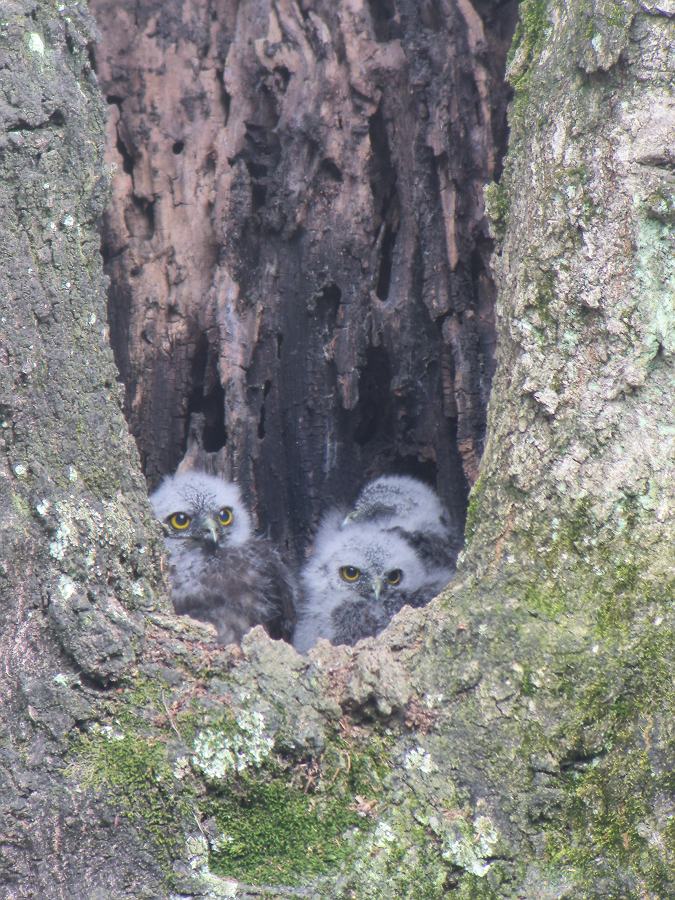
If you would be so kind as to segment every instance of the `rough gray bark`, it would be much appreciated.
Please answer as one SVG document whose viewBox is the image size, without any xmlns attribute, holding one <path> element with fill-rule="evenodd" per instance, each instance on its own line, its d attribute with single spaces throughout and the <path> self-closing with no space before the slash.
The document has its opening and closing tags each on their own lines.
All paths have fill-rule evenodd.
<svg viewBox="0 0 675 900">
<path fill-rule="evenodd" d="M 419 475 L 437 484 L 461 533 L 468 494 L 482 450 L 494 350 L 493 289 L 488 267 L 491 244 L 485 226 L 482 187 L 498 173 L 505 132 L 504 59 L 514 23 L 515 3 L 483 4 L 483 18 L 468 2 L 317 2 L 111 3 L 92 3 L 102 34 L 96 50 L 97 71 L 111 107 L 107 157 L 116 168 L 104 235 L 113 345 L 127 391 L 128 416 L 151 484 L 174 468 L 184 454 L 192 414 L 204 415 L 204 448 L 217 453 L 214 466 L 239 480 L 273 537 L 299 554 L 328 503 L 352 499 L 366 478 L 393 469 Z"/>
<path fill-rule="evenodd" d="M 143 646 L 146 613 L 161 604 L 154 593 L 159 583 L 157 550 L 136 453 L 120 407 L 120 391 L 109 342 L 97 227 L 108 192 L 102 152 L 104 109 L 90 64 L 91 22 L 78 4 L 66 4 L 59 12 L 51 3 L 4 2 L 0 15 L 0 183 L 2 217 L 0 262 L 0 598 L 0 881 L 3 896 L 92 896 L 97 876 L 88 861 L 115 862 L 119 884 L 147 883 L 154 875 L 136 872 L 143 857 L 151 874 L 157 867 L 131 829 L 92 828 L 90 823 L 113 813 L 97 807 L 66 777 L 70 745 L 82 724 L 99 718 L 98 700 L 134 666 Z"/>
<path fill-rule="evenodd" d="M 469 512 L 469 541 L 455 586 L 425 610 L 403 611 L 384 635 L 354 648 L 319 647 L 307 661 L 256 629 L 240 649 L 218 650 L 207 630 L 165 614 L 141 481 L 116 397 L 111 356 L 101 333 L 104 295 L 92 224 L 101 208 L 102 113 L 88 69 L 88 31 L 74 2 L 60 10 L 26 0 L 3 10 L 0 30 L 3 223 L 0 409 L 3 417 L 1 543 L 0 884 L 8 897 L 322 896 L 331 897 L 665 897 L 673 894 L 670 771 L 672 739 L 672 579 L 670 561 L 669 380 L 674 332 L 669 303 L 670 159 L 669 20 L 649 4 L 526 2 L 510 73 L 516 87 L 509 162 L 489 202 L 502 240 L 495 266 L 499 282 L 499 363 L 490 406 L 489 439 Z"/>
</svg>

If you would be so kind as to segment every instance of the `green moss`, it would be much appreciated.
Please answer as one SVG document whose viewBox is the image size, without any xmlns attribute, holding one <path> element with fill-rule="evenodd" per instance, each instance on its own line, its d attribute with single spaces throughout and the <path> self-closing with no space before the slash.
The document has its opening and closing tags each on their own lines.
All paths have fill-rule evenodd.
<svg viewBox="0 0 675 900">
<path fill-rule="evenodd" d="M 523 696 L 528 697 L 532 696 L 536 693 L 537 687 L 534 678 L 534 674 L 531 666 L 526 662 L 521 665 L 522 671 L 520 674 L 520 691 Z"/>
<path fill-rule="evenodd" d="M 546 0 L 522 0 L 519 5 L 519 19 L 507 59 L 507 67 L 513 66 L 518 55 L 518 77 L 512 83 L 517 89 L 519 79 L 523 78 L 543 45 L 549 28 Z"/>
<path fill-rule="evenodd" d="M 360 747 L 340 736 L 333 735 L 320 759 L 290 760 L 271 752 L 256 766 L 237 772 L 233 771 L 218 783 L 211 781 L 211 790 L 203 808 L 204 815 L 217 823 L 218 835 L 212 846 L 210 865 L 214 872 L 254 883 L 280 883 L 295 884 L 332 872 L 353 853 L 355 835 L 368 832 L 373 825 L 367 811 L 375 802 L 390 769 L 385 741 L 374 735 L 366 746 Z M 357 797 L 364 806 L 359 812 Z"/>
<path fill-rule="evenodd" d="M 540 584 L 528 585 L 525 589 L 523 599 L 528 609 L 541 613 L 550 618 L 555 618 L 565 611 L 567 605 L 565 596 L 555 581 L 549 580 Z"/>
<path fill-rule="evenodd" d="M 12 505 L 15 512 L 24 519 L 31 520 L 32 512 L 29 505 L 24 498 L 15 492 L 11 492 L 11 497 Z"/>
<path fill-rule="evenodd" d="M 184 841 L 183 821 L 190 811 L 192 798 L 189 788 L 175 779 L 167 758 L 165 745 L 156 739 L 116 733 L 109 729 L 101 730 L 81 737 L 72 749 L 71 774 L 76 774 L 83 786 L 103 791 L 109 804 L 134 823 L 152 845 L 157 859 L 170 877 L 172 860 L 180 855 Z"/>
<path fill-rule="evenodd" d="M 650 609 L 655 616 L 660 608 L 665 609 L 675 585 L 666 563 L 660 571 L 652 548 L 642 548 L 636 538 L 637 502 L 635 498 L 627 498 L 623 504 L 617 504 L 613 514 L 600 524 L 595 520 L 591 498 L 584 498 L 577 502 L 572 510 L 552 521 L 548 531 L 537 532 L 531 529 L 521 537 L 526 557 L 537 560 L 537 568 L 528 579 L 522 576 L 528 570 L 519 565 L 513 580 L 513 589 L 518 592 L 529 609 L 551 617 L 580 610 L 591 612 L 597 637 L 621 636 L 629 638 L 635 617 Z"/>
<path fill-rule="evenodd" d="M 456 891 L 453 895 L 460 900 L 496 900 L 504 895 L 499 892 L 484 878 L 479 877 L 468 872 L 462 879 Z"/>
<path fill-rule="evenodd" d="M 597 884 L 604 884 L 602 896 L 669 896 L 668 881 L 670 866 L 667 857 L 669 839 L 658 816 L 657 796 L 669 796 L 666 723 L 675 704 L 671 665 L 673 638 L 672 629 L 658 620 L 651 625 L 641 621 L 634 638 L 615 631 L 593 647 L 593 655 L 571 654 L 560 668 L 558 685 L 550 688 L 564 700 L 559 725 L 547 736 L 530 731 L 528 751 L 568 747 L 555 781 L 561 800 L 549 809 L 550 824 L 546 829 L 548 858 L 554 870 L 562 872 L 579 896 L 598 896 Z M 635 574 L 631 569 L 623 575 L 631 585 Z"/>
<path fill-rule="evenodd" d="M 546 327 L 544 332 L 541 336 L 542 347 L 549 344 L 557 326 L 557 317 L 550 311 L 556 306 L 557 296 L 557 276 L 552 270 L 542 270 L 541 265 L 537 264 L 531 267 L 530 283 L 533 289 L 529 296 L 531 305 L 539 315 L 540 323 Z"/>
<path fill-rule="evenodd" d="M 432 829 L 421 825 L 409 803 L 404 801 L 382 815 L 374 829 L 360 843 L 344 868 L 340 891 L 331 893 L 326 896 L 351 898 L 366 897 L 370 900 L 389 900 L 393 897 L 404 897 L 413 900 L 434 900 L 447 896 L 456 867 L 444 859 L 442 842 Z"/>
<path fill-rule="evenodd" d="M 487 185 L 484 190 L 486 208 L 486 212 L 492 226 L 492 230 L 496 239 L 500 241 L 504 238 L 508 222 L 510 202 L 506 180 L 503 176 L 499 183 L 494 182 Z"/>
<path fill-rule="evenodd" d="M 654 192 L 647 197 L 643 204 L 644 210 L 647 216 L 665 225 L 671 226 L 675 224 L 675 194 L 671 191 L 665 189 L 661 189 Z"/>
<path fill-rule="evenodd" d="M 667 896 L 663 891 L 669 882 L 669 868 L 664 849 L 649 839 L 656 791 L 665 787 L 661 779 L 655 776 L 647 752 L 635 749 L 633 740 L 626 734 L 628 742 L 623 752 L 616 752 L 579 767 L 573 767 L 562 775 L 562 785 L 566 795 L 564 814 L 567 826 L 552 829 L 547 836 L 549 858 L 554 865 L 565 868 L 578 885 L 592 886 L 602 875 L 616 884 L 633 882 L 636 896 L 644 896 L 644 890 L 657 891 L 657 896 Z M 606 896 L 619 896 L 608 889 Z"/>
<path fill-rule="evenodd" d="M 323 874 L 335 868 L 349 854 L 348 829 L 363 826 L 363 819 L 340 798 L 329 794 L 324 796 L 292 786 L 283 774 L 259 778 L 243 775 L 206 801 L 204 811 L 216 822 L 219 833 L 210 857 L 210 866 L 214 872 L 252 883 L 278 883 L 297 884 L 306 878 Z"/>
<path fill-rule="evenodd" d="M 548 5 L 546 0 L 523 0 L 519 5 L 519 19 L 507 60 L 508 79 L 514 88 L 514 98 L 511 110 L 511 120 L 520 119 L 529 103 L 529 98 L 533 66 L 544 44 L 550 28 L 548 17 Z"/>
<path fill-rule="evenodd" d="M 631 646 L 612 645 L 615 649 L 612 660 L 605 659 L 602 667 L 583 686 L 569 684 L 571 695 L 576 699 L 576 711 L 572 723 L 572 734 L 578 733 L 580 743 L 591 725 L 611 739 L 612 735 L 621 730 L 638 715 L 646 715 L 655 711 L 666 702 L 673 706 L 673 687 L 671 667 L 671 658 L 674 634 L 671 627 L 655 626 L 640 636 Z"/>
<path fill-rule="evenodd" d="M 625 45 L 634 14 L 630 4 L 605 0 L 585 0 L 579 4 L 578 12 L 579 24 L 579 36 L 584 39 L 584 45 L 579 49 L 599 55 L 603 68 L 607 68 L 615 62 L 621 49 Z"/>
<path fill-rule="evenodd" d="M 475 532 L 477 525 L 480 520 L 479 511 L 480 505 L 487 486 L 486 479 L 479 475 L 470 492 L 466 518 L 465 533 L 465 539 L 468 542 Z"/>
</svg>

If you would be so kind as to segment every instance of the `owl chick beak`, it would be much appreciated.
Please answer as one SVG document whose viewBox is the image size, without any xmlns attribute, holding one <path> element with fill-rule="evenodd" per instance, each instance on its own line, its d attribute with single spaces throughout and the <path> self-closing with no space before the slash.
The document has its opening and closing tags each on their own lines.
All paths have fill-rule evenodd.
<svg viewBox="0 0 675 900">
<path fill-rule="evenodd" d="M 209 516 L 205 516 L 200 522 L 199 534 L 202 539 L 208 542 L 212 542 L 214 545 L 218 543 L 218 529 L 217 524 L 213 518 Z"/>
<path fill-rule="evenodd" d="M 373 580 L 373 590 L 376 600 L 379 601 L 381 592 L 383 587 L 383 582 L 381 578 L 377 577 Z"/>
</svg>

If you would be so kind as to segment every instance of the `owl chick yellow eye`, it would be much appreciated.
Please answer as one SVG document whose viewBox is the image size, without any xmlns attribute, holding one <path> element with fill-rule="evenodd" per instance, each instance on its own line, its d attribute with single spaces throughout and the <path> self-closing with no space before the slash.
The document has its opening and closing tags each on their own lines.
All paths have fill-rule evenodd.
<svg viewBox="0 0 675 900">
<path fill-rule="evenodd" d="M 340 577 L 345 581 L 349 583 L 356 582 L 359 578 L 361 574 L 361 570 L 355 567 L 351 566 L 342 566 L 339 571 Z"/>
<path fill-rule="evenodd" d="M 174 530 L 183 531 L 189 527 L 191 520 L 190 516 L 182 512 L 178 512 L 171 515 L 168 520 L 169 524 Z"/>
<path fill-rule="evenodd" d="M 396 569 L 391 571 L 387 574 L 386 579 L 387 583 L 392 586 L 396 586 L 401 583 L 403 575 L 402 571 L 400 569 Z"/>
<path fill-rule="evenodd" d="M 218 516 L 218 520 L 221 526 L 228 526 L 232 524 L 234 518 L 232 509 L 229 507 L 224 507 L 219 511 Z"/>
</svg>

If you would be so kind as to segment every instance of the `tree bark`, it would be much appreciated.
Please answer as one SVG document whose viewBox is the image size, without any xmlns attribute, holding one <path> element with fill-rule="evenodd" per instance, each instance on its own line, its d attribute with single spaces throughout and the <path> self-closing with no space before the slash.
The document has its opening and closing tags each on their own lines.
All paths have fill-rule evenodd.
<svg viewBox="0 0 675 900">
<path fill-rule="evenodd" d="M 107 157 L 116 170 L 104 234 L 113 347 L 127 391 L 128 416 L 151 484 L 176 467 L 185 451 L 192 415 L 204 417 L 201 439 L 215 469 L 238 479 L 272 537 L 300 556 L 322 511 L 332 502 L 351 500 L 367 478 L 387 470 L 413 473 L 437 484 L 461 534 L 468 486 L 475 478 L 482 449 L 494 347 L 493 288 L 488 266 L 491 244 L 485 228 L 482 186 L 497 174 L 505 137 L 504 59 L 514 22 L 515 2 L 485 8 L 483 19 L 469 3 L 362 2 L 163 3 L 101 3 L 92 3 L 102 32 L 95 56 L 101 84 L 111 106 Z"/>
<path fill-rule="evenodd" d="M 168 603 L 157 594 L 159 553 L 136 452 L 126 426 L 106 322 L 105 291 L 97 228 L 107 194 L 102 140 L 104 109 L 90 63 L 91 21 L 78 4 L 65 4 L 58 12 L 52 4 L 20 0 L 4 4 L 0 16 L 0 185 L 2 214 L 0 268 L 0 494 L 3 513 L 0 522 L 0 879 L 3 896 L 94 897 L 97 884 L 110 884 L 116 897 L 126 885 L 156 884 L 158 866 L 132 827 L 113 828 L 115 810 L 92 804 L 92 798 L 67 774 L 74 738 L 85 722 L 104 721 L 102 702 L 142 656 L 147 613 Z"/>
<path fill-rule="evenodd" d="M 469 508 L 466 546 L 454 585 L 424 610 L 403 610 L 381 636 L 349 649 L 322 644 L 306 659 L 256 628 L 239 648 L 218 649 L 207 627 L 168 615 L 139 465 L 121 413 L 104 323 L 104 289 L 94 225 L 103 203 L 103 115 L 90 67 L 88 21 L 79 6 L 18 0 L 2 13 L 0 32 L 2 242 L 0 342 L 1 481 L 0 560 L 0 882 L 7 897 L 444 897 L 664 897 L 673 895 L 670 767 L 672 724 L 671 407 L 668 390 L 674 344 L 668 292 L 672 105 L 669 80 L 670 22 L 663 5 L 525 1 L 509 67 L 513 86 L 510 150 L 503 178 L 487 192 L 496 236 L 498 364 L 490 401 L 487 444 Z M 371 4 L 380 34 L 391 37 L 398 7 Z M 234 334 L 245 319 L 241 272 L 231 295 Z M 346 183 L 355 158 L 333 160 Z M 252 427 L 245 418 L 228 425 L 228 437 Z M 155 23 L 159 33 L 172 24 L 169 8 Z M 225 241 L 222 279 L 235 257 Z M 217 374 L 225 372 L 220 330 Z M 227 209 L 218 221 L 246 222 Z"/>
</svg>

